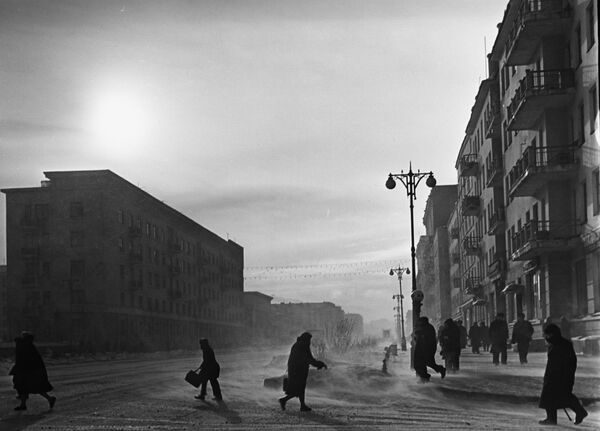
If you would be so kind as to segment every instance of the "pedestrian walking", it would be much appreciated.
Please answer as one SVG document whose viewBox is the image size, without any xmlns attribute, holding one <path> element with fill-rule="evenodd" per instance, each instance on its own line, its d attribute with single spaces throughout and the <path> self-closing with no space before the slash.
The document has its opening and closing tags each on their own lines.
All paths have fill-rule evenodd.
<svg viewBox="0 0 600 431">
<path fill-rule="evenodd" d="M 37 349 L 33 343 L 34 335 L 24 330 L 20 336 L 15 338 L 15 364 L 9 372 L 13 377 L 13 385 L 17 392 L 21 404 L 13 409 L 19 411 L 27 410 L 26 404 L 30 394 L 39 394 L 48 401 L 51 410 L 54 406 L 57 398 L 47 394 L 54 389 L 48 379 L 47 371 L 43 360 Z"/>
<path fill-rule="evenodd" d="M 466 348 L 467 344 L 468 334 L 467 335 L 467 330 L 463 325 L 463 321 L 459 319 L 455 322 L 458 327 L 460 336 L 460 348 L 461 350 L 465 348 Z"/>
<path fill-rule="evenodd" d="M 489 335 L 488 328 L 486 325 L 484 321 L 481 321 L 479 325 L 480 329 L 481 344 L 484 351 L 488 352 L 490 343 L 489 340 Z"/>
<path fill-rule="evenodd" d="M 214 351 L 210 345 L 207 339 L 202 338 L 199 342 L 203 355 L 203 360 L 200 367 L 199 373 L 201 380 L 201 393 L 195 396 L 196 399 L 204 400 L 206 395 L 208 382 L 210 382 L 213 394 L 215 400 L 219 401 L 222 400 L 222 395 L 218 379 L 220 375 L 220 365 L 216 360 Z"/>
<path fill-rule="evenodd" d="M 441 354 L 445 361 L 445 365 L 447 372 L 456 373 L 459 369 L 460 345 L 460 330 L 454 321 L 450 318 L 445 320 L 438 337 L 440 341 L 441 349 Z"/>
<path fill-rule="evenodd" d="M 305 400 L 305 392 L 310 364 L 320 370 L 327 367 L 325 363 L 314 358 L 311 352 L 310 345 L 312 335 L 307 332 L 303 332 L 297 339 L 291 349 L 287 366 L 287 378 L 284 378 L 284 391 L 286 395 L 278 400 L 282 410 L 285 410 L 286 402 L 294 397 L 298 397 L 300 402 L 300 411 L 311 411 L 311 408 L 306 405 Z"/>
<path fill-rule="evenodd" d="M 489 329 L 489 336 L 491 344 L 491 349 L 493 356 L 493 365 L 499 365 L 499 357 L 502 364 L 507 364 L 507 342 L 509 335 L 508 325 L 504 319 L 504 313 L 500 312 L 491 323 Z"/>
<path fill-rule="evenodd" d="M 588 414 L 581 404 L 579 400 L 572 392 L 577 364 L 577 358 L 572 345 L 570 341 L 562 337 L 560 328 L 554 324 L 549 324 L 544 329 L 544 337 L 548 346 L 548 356 L 540 399 L 539 407 L 546 410 L 546 418 L 538 422 L 543 425 L 557 425 L 557 409 L 569 407 L 576 413 L 575 424 L 580 424 Z"/>
<path fill-rule="evenodd" d="M 445 378 L 446 368 L 435 363 L 435 353 L 437 349 L 436 333 L 435 329 L 429 322 L 427 317 L 423 316 L 417 320 L 416 328 L 413 333 L 415 349 L 414 350 L 414 368 L 416 373 L 419 377 L 421 382 L 428 382 L 431 376 L 427 371 L 427 367 L 433 368 L 436 372 L 441 374 L 441 378 Z"/>
<path fill-rule="evenodd" d="M 480 328 L 476 322 L 475 321 L 469 330 L 468 336 L 470 340 L 471 344 L 472 353 L 476 354 L 480 354 L 481 338 L 480 332 L 481 334 Z"/>
<path fill-rule="evenodd" d="M 520 364 L 526 364 L 529 347 L 534 331 L 533 327 L 529 321 L 525 319 L 524 313 L 519 313 L 518 318 L 513 327 L 513 331 L 511 341 L 512 344 L 517 344 L 517 349 L 519 354 Z"/>
</svg>

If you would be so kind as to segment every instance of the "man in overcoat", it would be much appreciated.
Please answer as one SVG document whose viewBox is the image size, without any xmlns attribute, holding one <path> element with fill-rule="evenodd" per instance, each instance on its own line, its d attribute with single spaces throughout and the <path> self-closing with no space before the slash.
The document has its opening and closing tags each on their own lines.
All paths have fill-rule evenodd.
<svg viewBox="0 0 600 431">
<path fill-rule="evenodd" d="M 214 399 L 218 401 L 222 400 L 222 395 L 218 379 L 220 372 L 220 366 L 216 360 L 214 352 L 207 339 L 202 338 L 199 342 L 203 355 L 203 361 L 201 365 L 199 374 L 201 378 L 201 391 L 199 395 L 195 396 L 196 399 L 204 400 L 206 395 L 207 387 L 207 383 L 210 382 L 213 393 Z"/>
<path fill-rule="evenodd" d="M 431 376 L 427 371 L 427 366 L 440 373 L 442 378 L 445 378 L 446 368 L 435 363 L 435 354 L 437 347 L 436 335 L 435 328 L 429 322 L 427 317 L 423 316 L 418 319 L 416 328 L 413 334 L 415 346 L 414 351 L 414 368 L 416 373 L 420 378 L 422 382 L 428 382 Z"/>
<path fill-rule="evenodd" d="M 557 425 L 557 409 L 569 407 L 576 413 L 575 424 L 580 424 L 588 414 L 578 399 L 572 392 L 577 364 L 577 358 L 572 345 L 570 341 L 562 337 L 560 328 L 554 324 L 549 324 L 544 329 L 544 337 L 548 345 L 548 358 L 543 381 L 543 385 L 539 403 L 539 407 L 546 410 L 547 418 L 538 422 L 543 425 Z"/>
<path fill-rule="evenodd" d="M 489 335 L 493 357 L 493 365 L 499 365 L 499 357 L 502 364 L 507 364 L 507 342 L 509 335 L 508 325 L 504 319 L 504 313 L 497 313 L 496 318 L 490 324 L 489 331 Z"/>
<path fill-rule="evenodd" d="M 529 321 L 525 319 L 524 313 L 519 313 L 518 318 L 513 327 L 512 339 L 511 340 L 512 344 L 517 344 L 517 348 L 521 364 L 526 364 L 529 347 L 534 331 L 533 327 Z"/>
<path fill-rule="evenodd" d="M 326 364 L 320 360 L 316 360 L 311 353 L 310 346 L 312 335 L 307 332 L 303 332 L 297 339 L 291 349 L 287 367 L 287 377 L 284 381 L 284 390 L 287 395 L 278 400 L 282 410 L 285 410 L 286 403 L 290 398 L 299 397 L 301 411 L 311 411 L 311 408 L 306 405 L 305 400 L 305 392 L 310 364 L 318 369 L 327 368 Z"/>
<path fill-rule="evenodd" d="M 445 361 L 445 365 L 448 372 L 454 373 L 459 370 L 460 349 L 460 329 L 452 319 L 448 318 L 444 322 L 439 332 L 439 336 L 438 336 L 441 347 L 441 354 Z"/>
</svg>

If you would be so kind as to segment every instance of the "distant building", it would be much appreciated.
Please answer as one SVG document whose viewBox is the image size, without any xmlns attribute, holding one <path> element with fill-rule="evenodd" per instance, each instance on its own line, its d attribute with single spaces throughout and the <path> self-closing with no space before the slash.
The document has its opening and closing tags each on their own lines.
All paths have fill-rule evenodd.
<svg viewBox="0 0 600 431">
<path fill-rule="evenodd" d="M 450 277 L 450 266 L 448 220 L 457 200 L 457 185 L 441 185 L 433 188 L 427 200 L 423 222 L 426 228 L 426 235 L 420 237 L 417 247 L 418 268 L 417 281 L 418 288 L 424 292 L 424 298 L 421 315 L 428 317 L 431 324 L 437 328 L 446 318 L 451 317 L 451 295 L 452 285 Z"/>
<path fill-rule="evenodd" d="M 300 334 L 306 331 L 314 331 L 313 337 L 318 335 L 323 338 L 334 331 L 337 323 L 344 319 L 345 314 L 342 308 L 330 302 L 321 302 L 319 303 L 291 303 L 271 304 L 273 323 L 278 327 L 279 335 L 279 339 L 284 342 L 295 341 Z"/>
<path fill-rule="evenodd" d="M 272 316 L 271 301 L 274 297 L 258 292 L 250 291 L 244 293 L 245 326 L 246 334 L 246 340 L 255 340 L 260 341 L 269 340 L 273 340 L 277 333 L 274 324 Z"/>
<path fill-rule="evenodd" d="M 7 290 L 7 269 L 6 265 L 0 265 L 0 342 L 4 341 L 8 341 L 15 337 L 11 337 L 8 328 L 8 323 Z"/>
<path fill-rule="evenodd" d="M 45 172 L 46 179 L 40 187 L 2 189 L 6 196 L 8 315 L 9 333 L 14 334 L 26 329 L 35 332 L 38 340 L 69 343 L 85 350 L 147 350 L 196 347 L 199 337 L 209 337 L 216 345 L 231 344 L 242 338 L 244 325 L 243 290 L 243 248 L 230 240 L 224 240 L 184 215 L 109 170 L 86 171 Z"/>
</svg>

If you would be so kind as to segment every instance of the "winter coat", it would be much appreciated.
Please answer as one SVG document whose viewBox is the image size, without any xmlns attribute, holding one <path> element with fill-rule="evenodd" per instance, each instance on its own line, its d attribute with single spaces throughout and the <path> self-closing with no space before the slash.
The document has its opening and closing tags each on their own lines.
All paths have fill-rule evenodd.
<svg viewBox="0 0 600 431">
<path fill-rule="evenodd" d="M 534 331 L 533 327 L 529 321 L 525 320 L 521 321 L 518 321 L 514 323 L 511 343 L 527 343 L 531 341 Z"/>
<path fill-rule="evenodd" d="M 481 342 L 480 327 L 475 324 L 469 329 L 469 333 L 468 335 L 471 341 L 471 344 L 475 346 L 479 346 L 480 342 Z"/>
<path fill-rule="evenodd" d="M 428 322 L 426 323 L 419 323 L 415 330 L 413 335 L 415 343 L 415 356 L 420 355 L 424 357 L 430 357 L 434 356 L 437 349 L 437 345 L 435 328 Z"/>
<path fill-rule="evenodd" d="M 15 349 L 15 363 L 9 373 L 13 378 L 13 385 L 19 394 L 36 394 L 48 392 L 53 390 L 52 386 L 49 382 L 46 368 L 42 358 L 37 349 L 33 343 L 32 338 L 26 337 L 19 337 L 15 339 L 16 346 Z"/>
<path fill-rule="evenodd" d="M 467 345 L 467 332 L 466 328 L 462 325 L 457 325 L 459 330 L 460 342 L 460 348 L 462 349 L 466 347 Z"/>
<path fill-rule="evenodd" d="M 506 349 L 507 342 L 509 335 L 508 325 L 505 320 L 500 319 L 496 319 L 491 322 L 489 329 L 489 336 L 492 348 L 495 351 L 502 351 Z"/>
<path fill-rule="evenodd" d="M 543 385 L 539 405 L 540 408 L 549 409 L 558 409 L 566 407 L 570 405 L 569 400 L 573 388 L 577 363 L 577 358 L 572 345 L 570 341 L 562 337 L 558 336 L 549 340 L 548 355 L 547 363 L 543 380 Z"/>
<path fill-rule="evenodd" d="M 459 353 L 461 348 L 460 339 L 460 330 L 456 323 L 450 319 L 447 319 L 442 327 L 440 331 L 439 337 L 441 348 L 442 357 L 446 357 L 446 354 L 453 353 Z"/>
<path fill-rule="evenodd" d="M 296 396 L 303 393 L 305 389 L 309 371 L 309 366 L 312 365 L 320 369 L 326 365 L 323 362 L 315 359 L 312 355 L 310 348 L 310 338 L 299 337 L 292 347 L 290 353 L 287 366 L 287 383 L 284 388 L 285 394 Z"/>
<path fill-rule="evenodd" d="M 203 379 L 208 380 L 215 379 L 219 377 L 220 373 L 220 366 L 216 360 L 215 355 L 213 349 L 207 345 L 202 347 L 203 355 L 203 361 L 200 367 L 200 375 Z"/>
</svg>

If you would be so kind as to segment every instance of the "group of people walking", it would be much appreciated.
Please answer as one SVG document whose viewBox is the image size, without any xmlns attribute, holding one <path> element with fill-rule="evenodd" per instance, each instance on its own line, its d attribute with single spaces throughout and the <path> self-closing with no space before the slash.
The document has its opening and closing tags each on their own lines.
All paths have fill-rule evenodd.
<svg viewBox="0 0 600 431">
<path fill-rule="evenodd" d="M 557 425 L 557 409 L 571 408 L 575 413 L 574 424 L 580 424 L 588 414 L 577 397 L 573 393 L 574 380 L 577 363 L 577 357 L 570 341 L 562 336 L 560 328 L 556 325 L 550 323 L 543 326 L 543 334 L 548 346 L 548 358 L 544 376 L 539 406 L 546 411 L 546 418 L 538 422 L 543 425 Z M 435 329 L 429 322 L 427 317 L 418 317 L 417 324 L 413 332 L 414 352 L 414 368 L 421 381 L 429 381 L 431 376 L 427 371 L 428 366 L 445 378 L 447 369 L 458 370 L 460 350 L 466 346 L 466 332 L 461 321 L 446 320 L 436 335 Z M 47 394 L 54 389 L 49 382 L 45 365 L 33 342 L 33 335 L 28 332 L 24 332 L 15 339 L 15 364 L 10 371 L 20 404 L 14 409 L 18 411 L 27 409 L 26 403 L 30 394 L 39 394 L 47 399 L 50 408 L 54 407 L 57 398 Z M 305 332 L 297 338 L 291 349 L 287 365 L 287 373 L 283 380 L 284 397 L 278 399 L 281 409 L 285 411 L 287 402 L 291 399 L 297 397 L 300 403 L 300 411 L 306 412 L 312 409 L 305 403 L 305 393 L 310 365 L 319 369 L 328 368 L 325 363 L 313 357 L 310 346 L 312 334 Z M 195 398 L 205 400 L 207 384 L 210 381 L 215 401 L 222 401 L 222 394 L 218 380 L 220 373 L 220 366 L 216 359 L 215 354 L 207 339 L 200 339 L 200 346 L 204 357 L 199 368 L 201 380 L 201 391 Z M 495 320 L 491 322 L 489 332 L 495 364 L 500 360 L 506 364 L 506 341 L 508 337 L 508 327 L 502 313 L 498 313 Z M 517 344 L 521 363 L 526 363 L 529 345 L 533 332 L 531 324 L 520 314 L 513 328 L 512 342 Z M 446 362 L 446 367 L 436 364 L 435 357 L 438 340 L 442 348 L 441 352 Z"/>
</svg>

